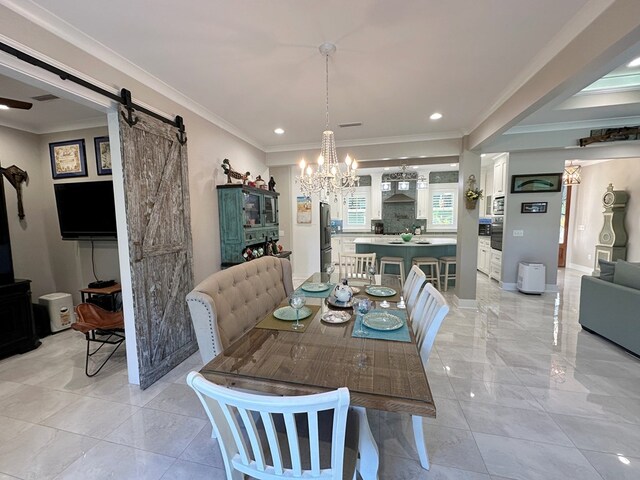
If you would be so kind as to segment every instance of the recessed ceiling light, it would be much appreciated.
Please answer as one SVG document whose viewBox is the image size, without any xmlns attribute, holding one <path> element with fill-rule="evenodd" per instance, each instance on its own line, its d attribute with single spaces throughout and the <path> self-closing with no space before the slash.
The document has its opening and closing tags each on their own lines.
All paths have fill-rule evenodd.
<svg viewBox="0 0 640 480">
<path fill-rule="evenodd" d="M 435 112 L 430 117 L 431 120 L 437 120 L 442 118 L 444 116 L 441 113 Z"/>
<path fill-rule="evenodd" d="M 483 153 L 479 156 L 483 157 L 487 156 L 485 155 L 488 155 Z"/>
<path fill-rule="evenodd" d="M 0 110 L 8 110 L 11 108 L 6 105 L 2 104 L 0 104 Z"/>
<path fill-rule="evenodd" d="M 640 66 L 640 57 L 638 57 L 627 64 L 628 67 L 635 67 Z"/>
<path fill-rule="evenodd" d="M 384 171 L 387 171 L 391 169 L 388 167 L 384 167 Z"/>
<path fill-rule="evenodd" d="M 427 158 L 427 156 L 426 155 L 422 155 L 417 158 Z"/>
<path fill-rule="evenodd" d="M 451 163 L 450 166 L 453 167 L 457 166 L 459 164 L 455 163 Z"/>
<path fill-rule="evenodd" d="M 276 128 L 273 132 L 279 135 L 281 135 L 285 133 L 284 129 L 280 128 Z"/>
<path fill-rule="evenodd" d="M 418 169 L 418 166 L 412 166 L 413 169 Z"/>
</svg>

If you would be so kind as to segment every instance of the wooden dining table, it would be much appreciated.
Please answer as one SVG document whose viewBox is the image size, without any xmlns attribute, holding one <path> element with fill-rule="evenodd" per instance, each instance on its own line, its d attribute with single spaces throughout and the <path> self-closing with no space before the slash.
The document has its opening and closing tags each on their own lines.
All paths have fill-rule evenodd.
<svg viewBox="0 0 640 480">
<path fill-rule="evenodd" d="M 350 321 L 340 324 L 329 324 L 321 321 L 321 315 L 333 307 L 325 299 L 307 296 L 307 305 L 320 305 L 319 310 L 302 331 L 283 331 L 254 327 L 201 369 L 200 373 L 209 380 L 221 385 L 283 395 L 298 395 L 319 393 L 343 387 L 349 388 L 351 404 L 372 409 L 404 413 L 426 417 L 435 417 L 436 410 L 425 371 L 417 348 L 413 330 L 409 328 L 411 342 L 352 337 L 355 315 Z M 398 276 L 378 276 L 379 283 L 400 290 Z M 316 273 L 306 281 L 326 283 L 329 279 L 326 273 Z M 373 308 L 380 308 L 381 297 Z M 359 284 L 363 290 L 368 282 Z M 345 311 L 353 313 L 352 308 Z"/>
</svg>

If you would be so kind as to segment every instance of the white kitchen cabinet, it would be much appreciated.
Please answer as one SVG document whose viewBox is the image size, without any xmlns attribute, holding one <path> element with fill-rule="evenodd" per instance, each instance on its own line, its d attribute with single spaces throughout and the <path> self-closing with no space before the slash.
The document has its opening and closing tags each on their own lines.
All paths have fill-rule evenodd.
<svg viewBox="0 0 640 480">
<path fill-rule="evenodd" d="M 504 196 L 506 191 L 506 156 L 502 156 L 495 160 L 493 170 L 493 196 Z"/>
<path fill-rule="evenodd" d="M 491 279 L 495 279 L 500 281 L 501 277 L 501 262 L 502 252 L 498 250 L 491 249 L 491 256 L 490 265 L 491 265 L 489 277 Z"/>
<path fill-rule="evenodd" d="M 341 252 L 341 248 L 342 242 L 341 237 L 336 236 L 332 236 L 331 243 L 332 253 L 331 251 L 332 261 L 335 265 L 339 263 L 339 256 Z"/>
<path fill-rule="evenodd" d="M 416 219 L 429 219 L 429 211 L 428 207 L 429 201 L 429 189 L 418 189 L 416 197 Z"/>
<path fill-rule="evenodd" d="M 477 269 L 481 272 L 489 276 L 491 272 L 491 254 L 490 239 L 489 237 L 481 236 L 478 240 L 478 264 Z"/>
<path fill-rule="evenodd" d="M 381 180 L 382 176 L 381 172 L 376 174 L 371 174 L 371 187 L 370 202 L 371 204 L 369 214 L 370 212 L 369 218 L 374 219 L 382 219 L 382 203 Z"/>
<path fill-rule="evenodd" d="M 493 194 L 493 169 L 491 165 L 481 169 L 480 183 L 480 187 L 483 192 L 483 197 L 479 203 L 480 212 L 480 216 L 491 215 L 492 204 Z"/>
</svg>

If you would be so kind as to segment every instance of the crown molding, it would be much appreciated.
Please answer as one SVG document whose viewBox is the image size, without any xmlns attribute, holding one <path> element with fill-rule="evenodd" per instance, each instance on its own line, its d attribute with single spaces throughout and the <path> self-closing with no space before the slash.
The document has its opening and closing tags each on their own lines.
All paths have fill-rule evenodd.
<svg viewBox="0 0 640 480">
<path fill-rule="evenodd" d="M 515 134 L 539 133 L 555 131 L 572 130 L 576 130 L 590 128 L 607 128 L 627 126 L 631 124 L 640 124 L 640 116 L 634 116 L 632 117 L 622 117 L 607 119 L 598 119 L 568 122 L 515 126 L 508 130 L 504 135 Z"/>
<path fill-rule="evenodd" d="M 358 139 L 335 142 L 337 147 L 352 147 L 372 145 L 391 144 L 398 143 L 398 144 L 415 142 L 459 139 L 463 136 L 461 132 L 445 132 L 437 134 L 426 134 L 386 137 Z M 315 143 L 297 144 L 267 147 L 263 150 L 267 153 L 275 153 L 291 151 L 319 149 L 320 142 Z"/>
<path fill-rule="evenodd" d="M 84 51 L 103 62 L 154 90 L 174 102 L 255 147 L 264 151 L 264 147 L 258 142 L 234 125 L 215 114 L 202 105 L 133 63 L 54 14 L 29 0 L 28 7 L 24 6 L 13 0 L 0 0 L 3 5 L 38 26 Z M 152 111 L 171 117 L 175 116 L 160 112 L 156 109 L 141 102 L 136 98 L 135 102 Z M 69 67 L 50 60 L 45 61 L 71 72 Z M 38 59 L 44 57 L 39 52 L 29 53 Z M 72 72 L 80 78 L 87 77 L 83 74 Z M 93 83 L 100 84 L 94 79 L 90 79 Z M 112 91 L 108 86 L 107 90 Z"/>
</svg>

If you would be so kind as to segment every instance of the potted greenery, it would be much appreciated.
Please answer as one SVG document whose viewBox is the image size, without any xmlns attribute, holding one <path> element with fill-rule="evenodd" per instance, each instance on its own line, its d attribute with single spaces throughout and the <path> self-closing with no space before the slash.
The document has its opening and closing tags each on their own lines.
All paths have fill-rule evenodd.
<svg viewBox="0 0 640 480">
<path fill-rule="evenodd" d="M 483 198 L 483 190 L 476 188 L 476 179 L 474 175 L 470 175 L 467 184 L 467 188 L 465 192 L 465 201 L 467 209 L 475 209 L 477 205 L 479 199 Z"/>
</svg>

